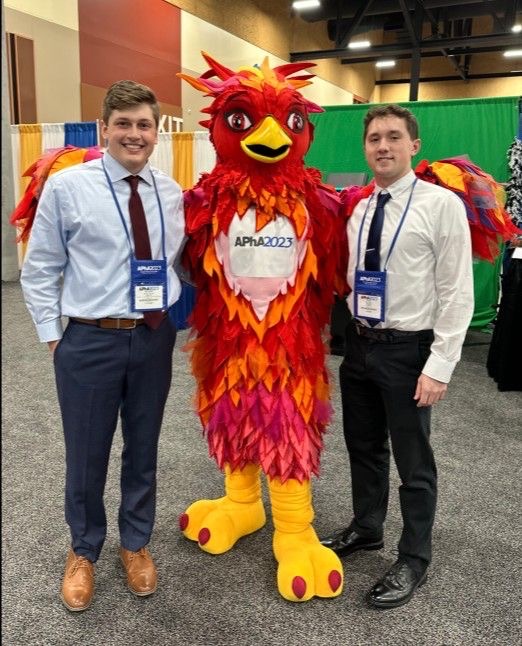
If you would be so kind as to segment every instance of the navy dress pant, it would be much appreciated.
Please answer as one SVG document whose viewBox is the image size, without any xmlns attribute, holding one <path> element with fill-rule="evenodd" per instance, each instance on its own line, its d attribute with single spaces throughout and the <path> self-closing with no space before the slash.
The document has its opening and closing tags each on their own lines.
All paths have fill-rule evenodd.
<svg viewBox="0 0 522 646">
<path fill-rule="evenodd" d="M 121 465 L 121 498 L 118 520 L 121 545 L 135 552 L 149 542 L 154 522 L 156 499 L 156 475 L 158 444 L 164 409 L 171 382 L 172 355 L 177 332 L 167 317 L 156 331 L 144 325 L 128 330 L 104 329 L 91 325 L 70 321 L 54 353 L 55 376 L 64 432 L 66 456 L 65 516 L 70 528 L 73 552 L 95 562 L 98 558 L 106 536 L 107 524 L 103 498 L 112 443 L 120 413 L 123 442 Z"/>
<path fill-rule="evenodd" d="M 423 572 L 431 560 L 431 537 L 436 505 L 437 485 L 436 467 L 430 441 L 430 407 L 419 407 L 413 398 L 418 378 L 429 354 L 434 333 L 428 331 L 409 336 L 391 337 L 385 341 L 359 336 L 352 321 L 347 328 L 345 357 L 340 367 L 340 381 L 342 400 L 344 433 L 350 460 L 354 517 L 351 528 L 363 536 L 381 536 L 387 511 L 389 492 L 390 444 L 401 482 L 399 493 L 403 524 L 403 531 L 398 545 L 399 557 L 407 561 L 419 573 Z"/>
</svg>

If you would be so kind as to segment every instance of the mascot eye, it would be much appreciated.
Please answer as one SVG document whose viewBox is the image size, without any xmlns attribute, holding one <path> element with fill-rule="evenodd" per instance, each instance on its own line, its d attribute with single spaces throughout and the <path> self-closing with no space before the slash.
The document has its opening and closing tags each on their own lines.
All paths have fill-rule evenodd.
<svg viewBox="0 0 522 646">
<path fill-rule="evenodd" d="M 304 128 L 305 122 L 303 115 L 299 112 L 293 110 L 288 117 L 287 122 L 288 127 L 294 132 L 297 133 L 302 132 Z"/>
<path fill-rule="evenodd" d="M 244 131 L 248 129 L 252 124 L 248 116 L 244 112 L 240 111 L 236 111 L 228 114 L 226 117 L 227 122 L 231 129 L 237 131 Z"/>
</svg>

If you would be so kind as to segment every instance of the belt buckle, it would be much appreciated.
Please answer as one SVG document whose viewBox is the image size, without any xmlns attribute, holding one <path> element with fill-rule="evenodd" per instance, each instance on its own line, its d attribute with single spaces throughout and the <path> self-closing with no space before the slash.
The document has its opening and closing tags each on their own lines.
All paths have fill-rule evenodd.
<svg viewBox="0 0 522 646">
<path fill-rule="evenodd" d="M 127 330 L 129 329 L 133 329 L 137 327 L 137 319 L 117 319 L 118 323 L 117 325 L 117 329 L 123 329 Z M 125 321 L 125 324 L 122 324 L 122 321 Z"/>
<path fill-rule="evenodd" d="M 114 329 L 120 330 L 121 329 L 125 330 L 126 329 L 133 329 L 135 328 L 137 324 L 136 319 L 125 319 L 115 318 L 117 319 L 112 319 L 115 323 L 113 330 Z M 125 321 L 125 323 L 122 322 Z"/>
</svg>

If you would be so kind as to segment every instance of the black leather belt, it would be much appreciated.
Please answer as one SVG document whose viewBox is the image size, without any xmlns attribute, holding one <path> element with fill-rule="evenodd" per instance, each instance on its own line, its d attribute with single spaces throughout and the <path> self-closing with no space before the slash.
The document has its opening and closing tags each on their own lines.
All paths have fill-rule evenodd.
<svg viewBox="0 0 522 646">
<path fill-rule="evenodd" d="M 108 318 L 98 319 L 90 319 L 75 317 L 70 317 L 71 320 L 79 323 L 97 326 L 98 327 L 108 329 L 122 329 L 124 330 L 133 329 L 140 325 L 144 324 L 144 318 L 136 319 Z"/>
<path fill-rule="evenodd" d="M 367 338 L 376 342 L 389 343 L 395 343 L 405 341 L 409 338 L 421 337 L 428 338 L 432 338 L 433 334 L 433 330 L 408 331 L 398 330 L 389 328 L 379 329 L 366 326 L 354 319 L 353 321 L 356 334 L 363 337 Z"/>
</svg>

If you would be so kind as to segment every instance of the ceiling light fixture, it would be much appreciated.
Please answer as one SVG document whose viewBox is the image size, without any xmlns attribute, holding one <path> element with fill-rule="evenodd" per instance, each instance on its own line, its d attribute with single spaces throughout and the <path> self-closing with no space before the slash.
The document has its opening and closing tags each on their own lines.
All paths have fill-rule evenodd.
<svg viewBox="0 0 522 646">
<path fill-rule="evenodd" d="M 349 49 L 363 49 L 368 48 L 371 46 L 371 42 L 367 40 L 364 40 L 360 41 L 354 41 L 349 43 L 348 46 Z"/>
<path fill-rule="evenodd" d="M 393 60 L 383 60 L 381 61 L 377 61 L 374 65 L 378 68 L 390 68 L 395 66 L 395 61 Z"/>
<path fill-rule="evenodd" d="M 295 0 L 292 4 L 292 8 L 296 10 L 306 10 L 320 7 L 320 0 Z"/>
<path fill-rule="evenodd" d="M 516 24 L 512 26 L 511 31 L 515 33 L 519 33 L 522 32 L 522 24 Z"/>
<path fill-rule="evenodd" d="M 508 50 L 503 53 L 504 57 L 508 58 L 521 57 L 522 55 L 522 49 L 517 49 L 519 50 Z"/>
</svg>

